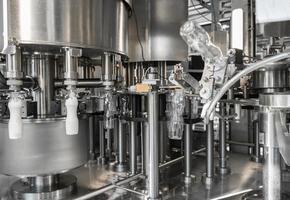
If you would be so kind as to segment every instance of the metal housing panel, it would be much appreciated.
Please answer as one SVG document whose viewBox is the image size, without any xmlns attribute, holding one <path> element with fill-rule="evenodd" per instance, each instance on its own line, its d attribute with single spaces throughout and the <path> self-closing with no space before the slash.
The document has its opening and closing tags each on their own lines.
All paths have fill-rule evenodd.
<svg viewBox="0 0 290 200">
<path fill-rule="evenodd" d="M 181 61 L 187 58 L 188 50 L 186 43 L 182 39 L 179 33 L 179 30 L 182 24 L 187 21 L 188 15 L 188 0 L 134 0 L 133 5 L 136 15 L 139 32 L 140 40 L 143 46 L 144 52 L 144 57 L 146 61 Z M 129 52 L 130 62 L 138 62 L 143 61 L 141 50 L 137 35 L 136 23 L 134 17 L 131 17 L 129 21 Z"/>
<path fill-rule="evenodd" d="M 8 31 L 8 36 L 3 40 L 15 40 L 22 44 L 52 45 L 55 46 L 69 46 L 95 49 L 115 52 L 123 54 L 127 54 L 127 38 L 129 10 L 129 6 L 125 1 L 119 0 L 33 0 L 2 0 L 3 10 L 7 9 Z M 4 42 L 1 38 L 1 45 L 3 48 Z"/>
<path fill-rule="evenodd" d="M 65 119 L 55 120 L 45 119 L 41 120 L 24 121 L 23 137 L 17 140 L 13 140 L 9 139 L 8 128 L 8 123 L 0 123 L 1 134 L 0 135 L 0 173 L 10 175 L 23 176 L 56 174 L 70 170 L 80 166 L 86 163 L 88 159 L 88 120 L 84 119 L 79 121 L 79 134 L 72 136 L 65 135 Z"/>
</svg>

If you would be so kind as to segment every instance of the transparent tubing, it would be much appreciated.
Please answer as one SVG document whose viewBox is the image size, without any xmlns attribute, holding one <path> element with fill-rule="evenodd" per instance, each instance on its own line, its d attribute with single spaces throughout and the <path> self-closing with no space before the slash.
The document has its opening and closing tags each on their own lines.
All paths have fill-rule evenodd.
<svg viewBox="0 0 290 200">
<path fill-rule="evenodd" d="M 280 54 L 279 54 L 263 60 L 253 64 L 241 71 L 234 76 L 220 89 L 211 102 L 205 114 L 204 118 L 206 123 L 208 123 L 210 116 L 213 112 L 217 103 L 230 88 L 238 81 L 244 76 L 250 73 L 263 67 L 265 68 L 271 65 L 265 65 L 268 63 L 276 62 L 290 57 L 290 52 L 285 52 Z"/>
</svg>

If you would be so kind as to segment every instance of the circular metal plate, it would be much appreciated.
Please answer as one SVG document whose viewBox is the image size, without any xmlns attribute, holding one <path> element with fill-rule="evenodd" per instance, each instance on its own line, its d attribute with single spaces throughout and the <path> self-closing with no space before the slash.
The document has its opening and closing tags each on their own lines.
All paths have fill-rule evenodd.
<svg viewBox="0 0 290 200">
<path fill-rule="evenodd" d="M 259 97 L 259 102 L 261 106 L 269 106 L 273 108 L 290 108 L 290 93 L 288 92 L 284 92 L 286 93 L 280 93 L 264 94 L 260 94 Z"/>
<path fill-rule="evenodd" d="M 37 200 L 41 199 L 50 200 L 54 200 L 68 198 L 68 197 L 76 192 L 77 186 L 76 184 L 77 180 L 75 176 L 69 175 L 60 175 L 58 183 L 50 187 L 45 187 L 41 189 L 38 189 L 32 186 L 26 182 L 22 180 L 19 180 L 12 185 L 11 190 L 11 195 L 13 199 L 30 200 Z"/>
</svg>

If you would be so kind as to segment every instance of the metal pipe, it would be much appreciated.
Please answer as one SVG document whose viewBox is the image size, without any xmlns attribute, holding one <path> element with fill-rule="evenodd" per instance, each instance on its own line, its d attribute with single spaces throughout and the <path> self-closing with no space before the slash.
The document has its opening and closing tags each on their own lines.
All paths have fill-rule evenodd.
<svg viewBox="0 0 290 200">
<path fill-rule="evenodd" d="M 119 120 L 119 124 L 118 141 L 118 156 L 119 154 L 118 158 L 119 160 L 118 159 L 119 164 L 122 164 L 126 162 L 125 140 L 124 125 L 122 122 L 122 120 Z"/>
<path fill-rule="evenodd" d="M 213 178 L 214 178 L 214 133 L 213 122 L 211 119 L 207 125 L 206 131 L 207 133 L 207 139 L 206 154 L 207 158 L 206 167 L 206 183 L 210 184 L 211 183 Z"/>
<path fill-rule="evenodd" d="M 105 132 L 106 138 L 105 136 L 106 140 L 106 153 L 109 160 L 110 162 L 112 158 L 112 138 L 111 129 L 105 129 L 106 133 Z"/>
<path fill-rule="evenodd" d="M 265 164 L 263 170 L 263 175 L 264 195 L 264 199 L 267 200 L 280 200 L 281 198 L 281 178 L 280 155 L 279 148 L 275 148 L 267 147 L 265 149 Z"/>
<path fill-rule="evenodd" d="M 103 82 L 98 80 L 83 80 L 79 79 L 78 78 L 76 87 L 80 87 L 89 88 L 101 86 Z M 54 82 L 54 86 L 57 88 L 65 87 L 64 86 L 64 84 L 62 80 L 55 80 Z"/>
<path fill-rule="evenodd" d="M 82 51 L 81 49 L 66 47 L 64 47 L 65 55 L 64 65 L 65 67 L 64 78 L 66 79 L 65 81 L 65 85 L 69 85 L 73 84 L 73 85 L 77 84 L 76 81 L 78 77 L 77 68 L 78 70 L 78 58 L 81 57 L 82 53 Z M 75 83 L 71 83 L 71 81 L 75 81 Z M 66 81 L 70 81 L 68 82 L 66 84 Z"/>
<path fill-rule="evenodd" d="M 185 157 L 186 156 L 182 156 L 177 158 L 167 162 L 160 165 L 159 166 L 160 169 L 162 169 L 178 163 L 182 161 Z M 201 149 L 194 151 L 193 151 L 191 155 L 192 155 L 192 156 L 202 152 L 206 150 L 206 148 L 201 148 Z"/>
<path fill-rule="evenodd" d="M 275 117 L 280 113 L 273 111 L 269 111 L 267 112 L 260 112 L 259 118 L 261 126 L 260 129 L 261 132 L 264 132 L 265 136 L 265 164 L 263 168 L 263 178 L 264 198 L 266 200 L 281 200 L 281 176 L 280 157 L 279 147 L 276 134 L 275 121 L 278 117 Z"/>
<path fill-rule="evenodd" d="M 259 124 L 258 120 L 254 120 L 256 121 L 253 121 L 253 125 L 254 141 L 254 152 L 251 158 L 251 160 L 255 162 L 260 163 L 264 160 L 263 159 L 260 153 L 261 153 L 260 150 L 260 144 L 259 140 L 260 140 Z"/>
<path fill-rule="evenodd" d="M 113 183 L 110 184 L 100 188 L 87 194 L 83 195 L 79 197 L 74 198 L 71 200 L 83 200 L 90 199 L 99 195 L 103 193 L 113 189 L 117 187 L 115 186 L 120 186 L 131 182 L 143 176 L 141 175 L 143 174 L 138 174 L 133 176 L 132 176 L 123 180 Z"/>
<path fill-rule="evenodd" d="M 148 110 L 149 140 L 149 160 L 147 168 L 148 179 L 147 177 L 148 185 L 148 195 L 149 199 L 158 199 L 159 195 L 159 175 L 158 154 L 158 123 L 159 119 L 158 99 L 158 95 L 157 91 L 152 91 L 148 93 L 148 104 L 147 106 Z"/>
<path fill-rule="evenodd" d="M 104 125 L 103 121 L 99 121 L 99 155 L 98 160 L 97 158 L 99 164 L 105 164 L 105 140 Z"/>
<path fill-rule="evenodd" d="M 185 127 L 184 145 L 185 146 L 184 150 L 185 166 L 185 183 L 190 184 L 192 180 L 191 170 L 192 158 L 192 129 L 191 124 L 186 124 Z"/>
<path fill-rule="evenodd" d="M 214 110 L 216 105 L 218 102 L 229 89 L 238 81 L 244 76 L 250 73 L 263 67 L 271 66 L 265 64 L 270 63 L 278 61 L 289 58 L 290 54 L 290 52 L 283 52 L 285 53 L 278 54 L 274 56 L 270 57 L 258 62 L 251 65 L 247 67 L 243 70 L 238 73 L 234 76 L 226 83 L 223 86 L 216 95 L 215 95 L 208 108 L 205 116 L 206 122 L 209 120 L 210 116 Z"/>
<path fill-rule="evenodd" d="M 219 121 L 220 125 L 219 134 L 219 154 L 220 158 L 219 159 L 219 173 L 222 174 L 227 174 L 229 173 L 229 169 L 227 165 L 226 145 L 226 122 L 224 119 L 220 119 Z M 221 102 L 220 103 L 220 114 L 222 117 L 225 116 L 225 112 L 226 106 L 225 108 L 225 103 Z"/>
<path fill-rule="evenodd" d="M 132 174 L 136 174 L 137 168 L 136 170 L 137 166 L 137 157 L 136 152 L 137 154 L 136 145 L 136 141 L 137 143 L 136 138 L 137 140 L 136 133 L 136 122 L 131 121 L 130 126 L 131 130 L 130 131 L 130 156 L 129 154 L 130 158 L 130 173 Z"/>
<path fill-rule="evenodd" d="M 167 65 L 166 61 L 160 61 L 159 63 L 158 61 L 158 66 L 160 74 L 160 85 L 162 86 L 166 84 L 167 74 L 166 75 L 167 71 Z"/>
<path fill-rule="evenodd" d="M 105 52 L 102 57 L 102 77 L 103 81 L 108 82 L 112 81 L 113 79 L 113 71 L 115 70 L 113 70 L 115 59 L 114 55 L 109 53 Z"/>
<path fill-rule="evenodd" d="M 148 138 L 148 122 L 141 122 L 141 129 L 142 127 L 141 137 L 142 143 L 141 141 L 142 147 L 142 170 L 141 170 L 144 175 L 145 173 L 147 177 L 147 166 L 146 164 L 149 159 L 148 160 L 149 155 L 148 150 L 149 152 L 149 141 L 147 140 Z"/>
<path fill-rule="evenodd" d="M 95 147 L 94 143 L 95 139 L 94 134 L 94 116 L 90 116 L 89 119 L 89 149 L 90 161 L 94 161 L 95 159 Z"/>
<path fill-rule="evenodd" d="M 228 140 L 226 141 L 228 144 L 235 145 L 244 146 L 253 147 L 256 145 L 252 143 L 239 142 L 235 141 Z"/>
<path fill-rule="evenodd" d="M 260 153 L 259 138 L 259 125 L 258 121 L 254 121 L 253 123 L 255 138 L 255 155 L 258 159 L 260 157 Z"/>
<path fill-rule="evenodd" d="M 162 121 L 159 121 L 159 162 L 162 163 L 166 161 L 168 150 L 168 133 L 167 131 L 166 122 Z M 165 110 L 166 112 L 166 95 L 160 95 L 159 100 L 159 112 L 161 117 L 166 117 Z"/>
<path fill-rule="evenodd" d="M 165 162 L 166 158 L 166 146 L 165 142 L 166 144 L 165 131 L 164 122 L 162 121 L 160 121 L 159 124 L 160 125 L 159 130 L 159 136 L 160 134 L 159 141 L 159 162 L 161 163 Z"/>
<path fill-rule="evenodd" d="M 31 55 L 28 55 L 27 59 L 28 63 L 26 66 L 27 75 L 31 77 L 36 79 L 37 85 L 38 85 L 36 90 L 33 90 L 32 94 L 35 101 L 37 101 L 37 113 L 40 118 L 44 118 L 48 115 L 54 114 L 53 113 L 52 102 L 54 97 L 53 84 L 54 69 L 55 61 L 55 57 L 51 55 L 48 55 L 39 53 L 35 53 Z"/>
<path fill-rule="evenodd" d="M 127 170 L 126 159 L 126 142 L 124 129 L 124 125 L 121 119 L 119 119 L 118 124 L 118 162 L 116 166 L 116 170 L 120 172 L 123 172 Z"/>
</svg>

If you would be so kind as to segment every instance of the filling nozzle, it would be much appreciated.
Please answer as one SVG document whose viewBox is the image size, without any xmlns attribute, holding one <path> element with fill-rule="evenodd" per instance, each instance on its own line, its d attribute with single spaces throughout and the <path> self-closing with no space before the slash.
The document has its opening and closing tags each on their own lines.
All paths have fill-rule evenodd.
<svg viewBox="0 0 290 200">
<path fill-rule="evenodd" d="M 65 70 L 64 77 L 65 79 L 64 84 L 67 85 L 68 95 L 66 100 L 65 103 L 67 113 L 66 120 L 66 135 L 75 135 L 79 133 L 79 122 L 77 114 L 78 102 L 76 88 L 78 75 L 77 71 L 78 67 L 78 59 L 82 54 L 82 50 L 76 48 L 64 47 L 65 57 Z"/>
<path fill-rule="evenodd" d="M 66 122 L 66 134 L 69 135 L 74 135 L 78 134 L 79 130 L 79 122 L 77 114 L 78 102 L 76 92 L 72 91 L 70 91 L 65 103 L 67 113 Z"/>
<path fill-rule="evenodd" d="M 8 107 L 10 112 L 10 118 L 8 124 L 9 139 L 18 139 L 22 137 L 23 131 L 22 113 L 23 99 L 24 99 L 20 92 L 20 91 L 23 84 L 22 78 L 23 80 L 23 75 L 21 61 L 21 55 L 22 55 L 20 47 L 14 44 L 10 44 L 12 45 L 9 45 L 3 49 L 2 53 L 6 54 L 6 67 L 5 76 L 8 80 L 7 79 L 7 84 L 9 87 L 10 92 L 9 97 Z"/>
</svg>

